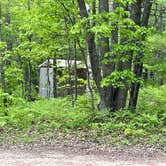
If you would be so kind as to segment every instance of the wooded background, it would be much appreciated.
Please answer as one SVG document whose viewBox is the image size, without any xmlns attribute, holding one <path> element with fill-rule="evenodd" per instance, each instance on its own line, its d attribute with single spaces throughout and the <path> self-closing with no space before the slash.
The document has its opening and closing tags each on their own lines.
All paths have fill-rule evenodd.
<svg viewBox="0 0 166 166">
<path fill-rule="evenodd" d="M 45 60 L 54 59 L 55 90 L 54 95 L 56 98 L 58 82 L 64 79 L 71 89 L 73 98 L 73 105 L 77 104 L 77 92 L 79 84 L 77 73 L 77 63 L 75 63 L 73 69 L 70 65 L 64 73 L 64 77 L 57 77 L 56 59 L 60 58 L 68 60 L 81 60 L 85 65 L 87 69 L 87 79 L 85 82 L 89 88 L 90 95 L 92 99 L 92 108 L 107 109 L 114 111 L 125 108 L 136 109 L 138 98 L 140 88 L 144 85 L 161 85 L 165 83 L 166 71 L 166 48 L 165 44 L 166 40 L 166 33 L 165 29 L 166 21 L 166 0 L 77 0 L 0 0 L 0 85 L 1 107 L 6 107 L 11 97 L 16 98 L 23 98 L 29 101 L 32 101 L 38 98 L 39 86 L 39 70 L 38 66 Z M 99 94 L 100 101 L 97 107 L 93 102 L 93 96 L 95 91 Z M 92 72 L 93 81 L 89 80 Z"/>
</svg>

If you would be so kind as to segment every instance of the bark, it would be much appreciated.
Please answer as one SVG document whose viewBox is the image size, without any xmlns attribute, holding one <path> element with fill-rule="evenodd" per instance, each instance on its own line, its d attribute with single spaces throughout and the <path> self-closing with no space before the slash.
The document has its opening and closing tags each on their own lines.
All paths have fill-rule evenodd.
<svg viewBox="0 0 166 166">
<path fill-rule="evenodd" d="M 18 53 L 18 62 L 19 68 L 21 71 L 22 76 L 24 76 L 24 72 L 23 67 L 24 69 L 22 59 L 20 55 Z M 24 82 L 25 81 L 21 80 L 19 82 L 21 88 L 20 89 L 21 94 L 21 98 L 24 98 L 25 97 L 25 93 Z"/>
<path fill-rule="evenodd" d="M 8 0 L 8 3 L 6 9 L 5 23 L 6 26 L 9 26 L 11 21 L 10 12 L 10 2 L 12 1 Z M 13 45 L 13 41 L 11 36 L 7 36 L 6 42 L 7 44 L 7 50 L 12 51 Z"/>
<path fill-rule="evenodd" d="M 73 92 L 72 80 L 71 76 L 72 74 L 70 62 L 72 53 L 71 46 L 71 42 L 69 38 L 68 38 L 67 42 L 68 46 L 67 53 L 67 72 L 68 76 L 67 83 L 69 86 L 67 88 L 67 94 L 70 95 L 71 95 L 72 99 L 72 104 L 74 107 L 73 103 L 74 99 Z M 68 30 L 69 28 L 67 23 L 68 21 L 67 17 L 64 17 L 66 32 L 67 36 L 69 36 L 69 32 Z M 70 15 L 69 14 L 69 19 L 73 26 L 73 24 L 74 24 L 72 19 Z M 62 5 L 67 12 L 68 10 L 63 3 Z"/>
<path fill-rule="evenodd" d="M 3 51 L 1 48 L 0 53 L 0 67 L 1 81 L 1 85 L 2 93 L 5 93 L 6 91 L 5 75 L 4 67 L 3 52 L 1 51 Z M 0 42 L 2 42 L 2 26 L 0 23 Z M 2 8 L 1 3 L 0 5 L 0 19 L 2 19 L 2 10 L 1 12 Z"/>
<path fill-rule="evenodd" d="M 26 92 L 26 96 L 28 101 L 32 101 L 32 67 L 30 57 L 30 55 L 28 55 L 27 66 L 26 64 L 25 71 L 25 83 L 26 89 L 25 87 L 27 94 Z M 27 8 L 30 13 L 31 7 L 31 5 L 30 0 L 27 0 Z M 29 35 L 28 38 L 30 44 L 32 41 L 32 35 Z M 31 52 L 31 48 L 29 48 L 29 52 Z"/>
<path fill-rule="evenodd" d="M 117 87 L 119 88 L 114 87 L 111 85 L 107 88 L 109 88 L 109 92 L 110 94 L 109 98 L 107 98 L 109 101 L 109 107 L 111 111 L 117 111 L 117 110 L 125 108 L 126 104 L 128 91 L 129 87 L 128 88 L 127 80 L 125 79 L 121 80 L 120 81 L 124 84 L 124 88 Z M 129 56 L 127 61 L 125 62 L 120 61 L 116 63 L 113 63 L 109 64 L 109 69 L 107 74 L 109 75 L 110 74 L 114 71 L 116 70 L 120 72 L 124 71 L 125 70 L 131 70 L 131 60 L 130 53 L 128 53 L 124 52 L 124 53 L 112 55 L 113 56 L 109 58 L 116 58 L 120 59 L 122 57 L 126 54 L 130 55 Z M 112 33 L 111 47 L 111 49 L 113 49 L 112 47 L 114 44 L 118 44 L 122 45 L 125 44 L 125 43 L 127 39 L 121 39 L 121 36 L 119 35 L 120 27 L 117 25 L 115 25 L 115 29 Z M 112 5 L 112 10 L 114 10 L 120 5 L 114 2 Z M 105 93 L 108 93 L 108 89 L 107 92 Z M 126 8 L 128 8 L 127 6 Z"/>
<path fill-rule="evenodd" d="M 32 67 L 31 62 L 29 57 L 28 60 L 28 101 L 31 101 L 32 99 Z"/>
<path fill-rule="evenodd" d="M 6 93 L 6 86 L 5 77 L 4 64 L 2 52 L 0 52 L 0 71 L 1 79 L 0 77 L 1 81 L 1 86 L 2 94 Z M 8 114 L 6 110 L 7 104 L 6 106 L 7 100 L 7 99 L 3 97 L 2 98 L 1 108 L 4 113 L 5 116 L 9 115 Z"/>
<path fill-rule="evenodd" d="M 157 27 L 158 19 L 157 15 L 158 7 L 158 3 L 156 1 L 155 5 L 154 18 L 154 25 L 152 26 Z"/>
<path fill-rule="evenodd" d="M 137 105 L 139 92 L 140 88 L 140 83 L 138 82 L 134 83 L 132 83 L 131 86 L 130 94 L 129 107 L 130 109 L 135 110 Z M 141 78 L 142 76 L 143 67 L 143 63 L 139 61 L 141 60 L 138 58 L 137 61 L 138 63 L 134 65 L 134 71 L 133 71 L 137 79 Z"/>
<path fill-rule="evenodd" d="M 77 39 L 78 45 L 81 51 L 81 53 L 83 57 L 85 64 L 87 72 L 87 85 L 88 93 L 90 94 L 91 100 L 91 109 L 94 110 L 95 110 L 94 98 L 93 89 L 91 83 L 92 78 L 91 75 L 91 64 L 88 62 L 89 58 L 85 55 L 85 51 L 83 47 L 81 45 L 79 39 Z"/>
<path fill-rule="evenodd" d="M 4 65 L 3 54 L 3 50 L 1 47 L 0 52 L 0 71 L 1 79 L 0 77 L 1 81 L 1 88 L 2 94 L 5 93 L 6 93 L 6 87 L 5 74 Z M 7 101 L 6 98 L 2 97 L 2 103 L 1 108 L 4 113 L 5 116 L 9 115 L 8 114 L 6 110 L 6 105 Z M 0 42 L 3 42 L 2 35 L 2 26 L 0 23 Z M 0 2 L 0 21 L 2 18 L 2 7 Z"/>
<path fill-rule="evenodd" d="M 73 42 L 74 46 L 74 84 L 75 88 L 74 95 L 74 106 L 78 105 L 77 104 L 78 91 L 77 90 L 77 84 L 78 80 L 77 75 L 77 47 L 76 49 L 77 43 L 75 39 L 74 40 Z"/>
<path fill-rule="evenodd" d="M 68 80 L 68 85 L 70 85 L 70 87 L 68 89 L 68 95 L 71 95 L 72 97 L 72 101 L 74 101 L 73 91 L 72 80 L 71 76 L 73 73 L 72 72 L 71 63 L 70 65 L 71 55 L 72 54 L 71 51 L 72 53 L 71 48 L 71 43 L 69 39 L 68 40 L 68 47 L 67 56 L 68 54 L 67 61 L 67 66 L 68 78 L 67 82 Z"/>
<path fill-rule="evenodd" d="M 0 68 L 1 74 L 0 72 L 1 76 L 1 85 L 2 93 L 5 93 L 6 92 L 6 88 L 5 77 L 4 65 L 3 61 L 3 57 L 1 53 L 0 54 L 0 60 L 1 60 L 0 64 Z"/>
<path fill-rule="evenodd" d="M 54 58 L 53 61 L 53 94 L 55 98 L 58 96 L 57 93 L 57 67 L 56 58 Z"/>
<path fill-rule="evenodd" d="M 88 49 L 90 60 L 91 65 L 92 69 L 93 78 L 94 78 L 98 91 L 100 92 L 100 86 L 101 76 L 99 64 L 99 58 L 96 52 L 96 48 L 94 40 L 95 40 L 94 34 L 89 34 L 88 38 L 87 36 Z"/>
<path fill-rule="evenodd" d="M 48 100 L 51 96 L 50 93 L 51 95 L 51 89 L 50 85 L 51 87 L 50 78 L 50 66 L 51 68 L 50 63 L 50 58 L 48 58 L 47 61 L 48 62 L 47 69 L 47 96 Z"/>
<path fill-rule="evenodd" d="M 133 4 L 131 5 L 130 14 L 131 14 L 131 18 L 136 24 L 140 26 L 141 24 L 141 13 L 142 15 L 141 10 L 142 0 L 138 0 Z M 132 83 L 131 86 L 130 91 L 129 108 L 134 109 L 136 108 L 136 106 L 138 98 L 138 94 L 139 84 L 137 83 Z M 133 68 L 135 69 L 133 71 L 136 77 L 136 78 L 140 78 L 142 72 L 140 66 L 141 68 L 141 65 L 139 61 L 140 61 L 141 57 L 137 56 L 136 57 L 135 61 L 134 59 L 134 63 L 135 63 Z"/>
<path fill-rule="evenodd" d="M 109 46 L 109 39 L 108 37 L 104 37 L 101 33 L 101 36 L 99 40 L 99 55 L 100 55 L 103 77 L 104 78 L 110 75 L 113 70 L 113 64 L 110 62 L 106 64 L 103 63 L 103 61 L 105 58 L 105 54 L 109 52 L 110 51 Z M 113 93 L 113 88 L 110 84 L 108 87 L 101 88 L 100 93 L 100 102 L 98 106 L 99 109 L 110 108 L 113 102 L 111 98 Z M 105 12 L 109 12 L 109 9 L 108 0 L 99 0 L 99 13 L 101 14 Z M 107 60 L 110 61 L 111 57 L 108 57 Z M 106 19 L 105 21 L 107 21 Z"/>
<path fill-rule="evenodd" d="M 114 96 L 113 100 L 114 102 L 114 106 L 113 108 L 115 111 L 120 109 L 124 109 L 126 107 L 127 99 L 128 94 L 129 86 L 127 82 L 127 78 L 120 80 L 123 84 L 125 86 L 122 88 L 118 87 L 120 88 L 115 88 L 114 91 Z M 124 72 L 122 71 L 127 70 L 131 71 L 132 61 L 132 55 L 131 51 L 125 51 L 121 53 L 119 54 L 121 55 L 114 55 L 120 58 L 119 59 L 123 57 L 124 55 L 128 55 L 127 60 L 124 62 L 123 62 L 120 60 L 117 65 L 117 70 L 120 72 Z M 121 38 L 121 35 L 115 36 L 118 36 L 114 39 L 114 43 L 111 44 L 117 43 L 121 45 L 125 45 L 128 39 L 126 38 Z M 125 6 L 125 10 L 127 11 L 129 10 L 129 6 L 127 6 L 129 5 Z M 118 5 L 119 4 L 114 4 L 113 7 L 114 10 Z M 122 30 L 121 29 L 121 27 L 118 27 L 118 31 Z M 124 18 L 128 17 L 129 16 L 125 15 Z M 127 26 L 126 28 L 128 28 Z M 121 33 L 120 31 L 119 33 Z"/>
<path fill-rule="evenodd" d="M 138 0 L 134 5 L 131 11 L 131 17 L 137 25 L 143 26 L 146 27 L 148 26 L 149 17 L 150 15 L 152 4 L 151 0 L 143 0 L 143 7 L 142 20 L 141 17 L 141 8 L 142 1 Z M 131 109 L 135 110 L 137 105 L 139 92 L 140 88 L 140 83 L 138 82 L 134 83 L 132 83 L 130 92 L 129 107 Z M 141 50 L 140 51 L 139 55 L 136 56 L 134 63 L 134 71 L 133 71 L 137 79 L 138 79 L 142 78 L 143 68 L 143 64 L 142 59 L 144 55 Z M 146 37 L 142 36 L 142 40 L 145 40 L 145 38 Z"/>
<path fill-rule="evenodd" d="M 121 80 L 124 85 L 124 87 L 122 88 L 117 88 L 114 95 L 114 110 L 117 110 L 122 109 L 126 107 L 127 98 L 129 87 L 128 82 L 127 84 L 127 79 L 122 79 L 124 80 Z M 131 57 L 129 57 L 128 56 L 128 61 L 124 62 L 119 62 L 119 69 L 118 69 L 120 72 L 125 70 L 129 70 L 130 72 L 132 63 Z M 130 52 L 129 55 L 130 56 Z"/>
<path fill-rule="evenodd" d="M 97 88 L 100 94 L 100 88 L 101 74 L 99 64 L 99 58 L 96 51 L 95 38 L 95 37 L 94 33 L 88 32 L 87 31 L 91 26 L 90 21 L 87 21 L 87 26 L 85 30 L 87 34 L 86 35 L 86 39 L 88 47 L 88 51 L 90 59 L 90 62 L 91 64 L 93 77 L 96 84 Z M 80 11 L 80 14 L 82 18 L 87 18 L 89 17 L 88 12 L 86 9 L 86 6 L 84 0 L 77 0 Z"/>
<path fill-rule="evenodd" d="M 130 12 L 130 16 L 133 21 L 134 21 L 136 25 L 141 25 L 141 17 L 142 11 L 141 13 L 142 1 L 144 0 L 137 0 L 136 2 L 129 7 Z"/>
<path fill-rule="evenodd" d="M 148 27 L 148 24 L 151 11 L 152 5 L 152 1 L 150 0 L 143 0 L 143 8 L 144 8 L 142 16 L 141 26 Z"/>
</svg>

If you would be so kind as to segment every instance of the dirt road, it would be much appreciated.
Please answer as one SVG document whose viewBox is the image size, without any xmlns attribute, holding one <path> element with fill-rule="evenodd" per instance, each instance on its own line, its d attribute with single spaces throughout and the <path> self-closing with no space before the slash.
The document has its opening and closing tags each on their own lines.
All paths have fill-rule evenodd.
<svg viewBox="0 0 166 166">
<path fill-rule="evenodd" d="M 139 157 L 141 156 L 133 156 L 131 152 L 126 154 L 117 152 L 102 153 L 89 153 L 91 154 L 85 153 L 79 153 L 71 151 L 68 148 L 66 152 L 64 147 L 62 151 L 58 148 L 54 147 L 36 147 L 38 148 L 28 149 L 12 148 L 7 149 L 1 148 L 0 151 L 0 166 L 166 166 L 166 162 L 164 158 L 165 157 L 157 156 L 151 156 L 149 157 L 145 156 Z"/>
</svg>

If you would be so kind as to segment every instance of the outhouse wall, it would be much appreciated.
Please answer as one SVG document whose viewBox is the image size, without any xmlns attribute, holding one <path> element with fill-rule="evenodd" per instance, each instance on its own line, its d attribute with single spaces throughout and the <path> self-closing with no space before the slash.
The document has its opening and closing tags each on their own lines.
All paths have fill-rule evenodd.
<svg viewBox="0 0 166 166">
<path fill-rule="evenodd" d="M 40 70 L 40 79 L 39 88 L 39 92 L 40 96 L 47 98 L 55 97 L 54 96 L 54 84 L 53 80 L 54 82 L 53 75 L 53 68 L 51 68 L 41 67 Z"/>
</svg>

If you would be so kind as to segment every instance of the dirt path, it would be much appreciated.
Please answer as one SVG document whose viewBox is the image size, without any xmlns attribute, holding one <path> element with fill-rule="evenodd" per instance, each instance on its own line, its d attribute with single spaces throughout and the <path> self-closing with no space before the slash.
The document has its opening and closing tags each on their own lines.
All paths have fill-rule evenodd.
<svg viewBox="0 0 166 166">
<path fill-rule="evenodd" d="M 65 148 L 60 149 L 59 147 L 46 146 L 48 147 L 39 147 L 30 149 L 22 148 L 23 149 L 17 148 L 11 148 L 7 149 L 1 148 L 0 151 L 0 166 L 166 166 L 166 163 L 165 156 L 161 156 L 157 154 L 156 155 L 152 155 L 148 157 L 148 155 L 141 155 L 136 156 L 130 152 L 129 154 L 129 150 L 127 153 L 117 151 L 107 152 L 94 152 L 88 153 L 88 150 L 86 150 L 86 153 L 81 152 L 79 153 L 75 152 L 74 153 L 72 149 Z"/>
</svg>

